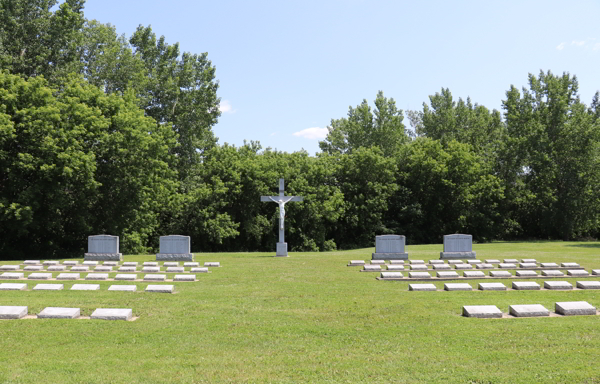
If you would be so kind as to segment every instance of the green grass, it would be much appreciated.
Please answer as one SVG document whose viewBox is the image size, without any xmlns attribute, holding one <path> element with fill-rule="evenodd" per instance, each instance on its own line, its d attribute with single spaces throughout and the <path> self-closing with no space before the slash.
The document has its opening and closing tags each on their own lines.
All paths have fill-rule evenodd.
<svg viewBox="0 0 600 384">
<path fill-rule="evenodd" d="M 255 383 L 379 383 L 383 382 L 406 383 L 600 383 L 600 316 L 592 316 L 515 319 L 473 319 L 460 316 L 462 305 L 496 305 L 505 313 L 512 304 L 541 304 L 554 311 L 554 302 L 584 300 L 600 308 L 600 291 L 408 292 L 408 282 L 376 281 L 377 273 L 359 273 L 358 267 L 345 267 L 350 259 L 369 259 L 372 249 L 324 253 L 292 253 L 290 258 L 273 258 L 270 253 L 196 254 L 196 261 L 220 261 L 222 266 L 209 274 L 197 274 L 199 281 L 175 283 L 177 294 L 153 294 L 142 292 L 148 283 L 100 282 L 101 291 L 69 291 L 71 285 L 82 282 L 63 282 L 66 290 L 57 292 L 31 292 L 35 283 L 30 281 L 28 292 L 0 291 L 0 305 L 27 305 L 32 315 L 49 306 L 79 307 L 85 317 L 99 307 L 131 308 L 139 319 L 133 322 L 80 320 L 24 320 L 0 321 L 0 383 Z M 578 262 L 588 270 L 600 268 L 600 243 L 535 242 L 523 243 L 474 244 L 479 259 L 534 258 L 543 262 Z M 406 246 L 411 259 L 439 259 L 441 245 Z M 111 284 L 138 284 L 137 293 L 106 291 Z M 155 256 L 125 256 L 126 261 L 151 261 Z M 576 279 L 565 279 L 575 285 Z M 478 280 L 470 283 L 476 288 Z"/>
</svg>

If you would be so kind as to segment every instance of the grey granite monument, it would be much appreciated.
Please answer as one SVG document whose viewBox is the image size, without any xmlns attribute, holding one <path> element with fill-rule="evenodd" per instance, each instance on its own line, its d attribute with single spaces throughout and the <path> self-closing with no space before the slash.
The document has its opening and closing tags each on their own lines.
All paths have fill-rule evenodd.
<svg viewBox="0 0 600 384">
<path fill-rule="evenodd" d="M 88 252 L 84 254 L 84 260 L 89 261 L 96 261 L 100 260 L 113 261 L 122 261 L 122 255 L 119 251 L 119 236 L 103 235 L 88 236 Z"/>
<path fill-rule="evenodd" d="M 276 202 L 279 206 L 279 240 L 276 246 L 276 257 L 288 257 L 287 244 L 284 239 L 285 225 L 284 227 L 285 211 L 284 205 L 289 202 L 299 202 L 303 201 L 303 197 L 295 196 L 284 196 L 284 179 L 279 179 L 279 196 L 261 196 L 261 202 Z"/>
<path fill-rule="evenodd" d="M 375 253 L 372 253 L 372 259 L 375 260 L 408 259 L 408 253 L 405 253 L 405 236 L 401 235 L 383 235 L 379 236 L 376 236 L 375 243 Z"/>
<path fill-rule="evenodd" d="M 476 252 L 472 252 L 472 236 L 464 234 L 454 234 L 450 235 L 444 235 L 444 251 L 440 253 L 440 259 L 476 259 Z"/>
<path fill-rule="evenodd" d="M 190 236 L 172 235 L 160 237 L 160 245 L 159 252 L 156 256 L 156 261 L 194 261 L 194 257 L 190 250 Z"/>
</svg>

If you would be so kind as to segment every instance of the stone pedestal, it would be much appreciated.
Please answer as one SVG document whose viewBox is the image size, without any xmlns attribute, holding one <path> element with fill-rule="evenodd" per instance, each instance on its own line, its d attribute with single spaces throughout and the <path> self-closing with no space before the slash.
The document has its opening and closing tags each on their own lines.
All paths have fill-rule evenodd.
<svg viewBox="0 0 600 384">
<path fill-rule="evenodd" d="M 408 255 L 405 251 L 405 236 L 401 235 L 380 235 L 382 236 L 376 236 L 375 248 L 376 247 L 375 253 L 372 253 L 372 260 L 401 260 L 408 259 Z"/>
<path fill-rule="evenodd" d="M 444 251 L 440 253 L 440 259 L 476 259 L 476 252 L 472 251 L 472 235 L 456 234 L 452 235 L 444 235 Z"/>
<path fill-rule="evenodd" d="M 278 242 L 276 245 L 276 257 L 288 257 L 287 247 L 287 243 L 285 242 Z"/>
<path fill-rule="evenodd" d="M 84 261 L 122 261 L 122 255 L 119 251 L 119 236 L 102 235 L 88 236 L 88 253 L 84 253 Z"/>
<path fill-rule="evenodd" d="M 172 235 L 160 237 L 160 247 L 159 252 L 156 256 L 156 261 L 194 261 L 194 257 L 190 250 L 190 236 Z"/>
</svg>

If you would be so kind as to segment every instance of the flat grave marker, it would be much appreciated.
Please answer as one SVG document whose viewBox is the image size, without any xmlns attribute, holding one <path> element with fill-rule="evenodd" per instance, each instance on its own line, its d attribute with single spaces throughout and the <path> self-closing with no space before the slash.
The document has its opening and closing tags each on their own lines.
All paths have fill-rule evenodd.
<svg viewBox="0 0 600 384">
<path fill-rule="evenodd" d="M 542 276 L 551 276 L 555 277 L 564 276 L 564 273 L 558 270 L 544 270 L 540 272 Z"/>
<path fill-rule="evenodd" d="M 71 288 L 71 290 L 82 291 L 87 291 L 91 290 L 92 291 L 96 290 L 100 290 L 100 285 L 98 284 L 74 284 Z"/>
<path fill-rule="evenodd" d="M 6 272 L 1 275 L 0 275 L 2 279 L 20 279 L 24 278 L 24 273 L 19 273 L 21 272 L 15 273 L 10 273 Z"/>
<path fill-rule="evenodd" d="M 0 319 L 20 319 L 27 316 L 28 310 L 28 306 L 0 306 Z"/>
<path fill-rule="evenodd" d="M 58 290 L 62 290 L 64 289 L 64 285 L 62 284 L 36 284 L 38 285 L 34 286 L 33 290 L 54 290 L 52 291 Z"/>
<path fill-rule="evenodd" d="M 28 279 L 37 280 L 47 280 L 52 278 L 52 273 L 31 273 L 28 277 Z"/>
<path fill-rule="evenodd" d="M 409 291 L 436 291 L 437 289 L 437 287 L 433 284 L 409 284 Z"/>
<path fill-rule="evenodd" d="M 165 281 L 166 279 L 166 275 L 162 274 L 148 274 L 143 277 L 144 282 L 145 281 Z"/>
<path fill-rule="evenodd" d="M 145 290 L 146 292 L 167 293 L 174 293 L 174 286 L 172 285 L 148 285 Z"/>
<path fill-rule="evenodd" d="M 107 280 L 109 276 L 109 274 L 107 273 L 89 273 L 85 278 L 85 280 Z"/>
<path fill-rule="evenodd" d="M 447 291 L 470 291 L 472 290 L 472 286 L 470 284 L 466 283 L 446 283 L 448 284 L 444 284 L 444 290 Z"/>
<path fill-rule="evenodd" d="M 589 274 L 587 271 L 583 270 L 567 270 L 567 275 L 570 276 L 576 277 L 589 276 Z"/>
<path fill-rule="evenodd" d="M 544 281 L 544 288 L 551 290 L 571 290 L 574 288 L 573 287 L 569 282 L 565 281 Z"/>
<path fill-rule="evenodd" d="M 419 279 L 426 278 L 431 278 L 431 275 L 427 272 L 409 272 L 409 278 L 421 278 Z"/>
<path fill-rule="evenodd" d="M 187 274 L 189 275 L 176 275 L 173 277 L 173 281 L 196 281 L 196 275 L 192 274 Z"/>
<path fill-rule="evenodd" d="M 136 292 L 137 290 L 137 286 L 135 285 L 111 285 L 108 289 L 108 291 L 119 291 Z"/>
<path fill-rule="evenodd" d="M 525 305 L 509 305 L 509 313 L 516 317 L 538 317 L 549 316 L 550 314 L 548 310 L 540 304 L 529 304 Z"/>
<path fill-rule="evenodd" d="M 76 280 L 80 279 L 80 273 L 61 273 L 57 276 L 57 280 Z"/>
<path fill-rule="evenodd" d="M 577 281 L 576 284 L 577 288 L 584 289 L 600 289 L 600 281 Z"/>
<path fill-rule="evenodd" d="M 108 320 L 123 320 L 127 321 L 132 319 L 132 309 L 127 309 L 105 308 L 98 308 L 91 314 L 91 319 Z"/>
<path fill-rule="evenodd" d="M 517 290 L 541 290 L 541 286 L 538 283 L 534 282 L 512 282 L 512 289 Z"/>
<path fill-rule="evenodd" d="M 556 313 L 566 316 L 579 315 L 596 315 L 596 308 L 585 301 L 578 301 L 574 302 L 555 302 L 555 309 Z"/>
<path fill-rule="evenodd" d="M 403 278 L 403 274 L 400 272 L 381 272 L 380 278 Z"/>
<path fill-rule="evenodd" d="M 464 277 L 473 278 L 484 278 L 485 276 L 484 272 L 480 271 L 464 271 L 463 274 Z"/>
<path fill-rule="evenodd" d="M 502 318 L 502 313 L 499 308 L 493 305 L 478 305 L 476 306 L 463 306 L 463 310 L 462 312 L 463 316 L 467 317 L 482 318 Z"/>
<path fill-rule="evenodd" d="M 0 290 L 26 290 L 27 288 L 27 284 L 23 283 L 1 283 L 0 286 Z"/>
<path fill-rule="evenodd" d="M 500 283 L 479 283 L 478 285 L 478 289 L 481 290 L 501 291 L 503 291 L 507 290 L 507 288 L 504 284 Z"/>
</svg>

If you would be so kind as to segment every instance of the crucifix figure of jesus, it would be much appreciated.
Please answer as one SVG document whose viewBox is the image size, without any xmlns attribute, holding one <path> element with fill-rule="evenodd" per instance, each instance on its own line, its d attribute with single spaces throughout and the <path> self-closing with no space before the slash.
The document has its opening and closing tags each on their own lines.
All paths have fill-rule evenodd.
<svg viewBox="0 0 600 384">
<path fill-rule="evenodd" d="M 280 222 L 279 229 L 279 241 L 277 244 L 276 256 L 288 256 L 287 251 L 287 244 L 284 239 L 284 234 L 285 204 L 289 202 L 298 202 L 303 201 L 303 197 L 295 196 L 284 196 L 284 179 L 279 179 L 279 196 L 261 196 L 261 202 L 276 202 L 279 206 L 279 218 Z"/>
</svg>

